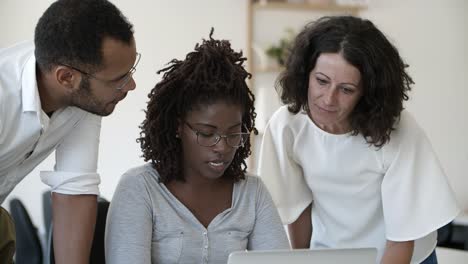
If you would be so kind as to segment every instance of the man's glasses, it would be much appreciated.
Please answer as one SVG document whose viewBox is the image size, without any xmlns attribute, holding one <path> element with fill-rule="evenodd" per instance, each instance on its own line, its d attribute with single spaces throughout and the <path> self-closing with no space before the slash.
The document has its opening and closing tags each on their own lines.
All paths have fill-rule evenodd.
<svg viewBox="0 0 468 264">
<path fill-rule="evenodd" d="M 230 147 L 235 148 L 243 147 L 245 143 L 248 140 L 250 133 L 233 133 L 225 135 L 221 135 L 217 133 L 206 133 L 196 130 L 188 123 L 184 122 L 197 136 L 197 142 L 200 146 L 209 147 L 215 146 L 223 138 L 225 138 L 226 142 Z"/>
<path fill-rule="evenodd" d="M 136 71 L 136 68 L 140 60 L 141 56 L 141 54 L 137 52 L 136 54 L 137 56 L 136 61 L 134 65 L 125 76 L 124 76 L 119 80 L 118 81 L 119 83 L 116 89 L 119 90 L 123 89 L 129 82 Z M 67 67 L 71 68 L 94 79 L 104 82 L 113 82 L 110 80 L 105 80 L 97 77 L 92 74 L 89 73 L 78 68 L 65 64 L 61 64 Z"/>
</svg>

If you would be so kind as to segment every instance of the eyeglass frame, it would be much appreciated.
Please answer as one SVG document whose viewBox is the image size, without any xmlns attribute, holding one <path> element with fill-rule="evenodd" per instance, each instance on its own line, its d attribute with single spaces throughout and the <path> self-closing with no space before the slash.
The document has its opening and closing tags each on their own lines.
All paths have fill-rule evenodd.
<svg viewBox="0 0 468 264">
<path fill-rule="evenodd" d="M 238 148 L 243 147 L 245 143 L 242 136 L 245 135 L 250 136 L 250 132 L 231 133 L 229 134 L 222 135 L 218 133 L 211 133 L 216 137 L 216 141 L 214 144 L 207 146 L 203 145 L 199 143 L 199 134 L 207 134 L 193 128 L 188 122 L 184 121 L 184 125 L 185 124 L 196 134 L 197 138 L 197 144 L 203 147 L 212 147 L 216 145 L 220 142 L 222 138 L 224 138 L 226 142 L 226 144 L 232 148 Z M 241 144 L 238 146 L 233 146 L 229 144 L 228 137 L 231 135 L 240 135 L 241 137 Z M 244 125 L 243 127 L 248 131 L 247 127 Z"/>
<path fill-rule="evenodd" d="M 120 91 L 121 90 L 128 84 L 136 70 L 136 68 L 139 62 L 141 57 L 141 53 L 137 52 L 136 54 L 137 56 L 136 61 L 132 67 L 124 76 L 121 80 L 114 80 L 117 81 L 122 81 L 122 83 L 115 89 Z M 113 80 L 106 80 L 99 78 L 92 74 L 70 65 L 61 63 L 61 65 L 68 67 L 81 73 L 99 81 L 104 82 L 113 82 Z"/>
</svg>

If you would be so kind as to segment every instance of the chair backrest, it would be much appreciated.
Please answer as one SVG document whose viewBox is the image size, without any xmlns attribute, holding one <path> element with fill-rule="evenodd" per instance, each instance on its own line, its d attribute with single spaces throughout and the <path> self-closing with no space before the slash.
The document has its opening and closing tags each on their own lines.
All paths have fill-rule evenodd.
<svg viewBox="0 0 468 264">
<path fill-rule="evenodd" d="M 105 232 L 107 214 L 110 202 L 103 198 L 99 197 L 97 207 L 97 215 L 94 236 L 90 256 L 89 264 L 105 264 L 104 238 Z M 55 260 L 53 250 L 53 227 L 52 229 L 53 223 L 51 223 L 48 239 L 48 259 L 50 264 L 55 264 Z"/>
<path fill-rule="evenodd" d="M 110 202 L 103 198 L 99 197 L 98 200 L 98 209 L 95 229 L 92 247 L 90 257 L 90 264 L 105 264 L 105 253 L 104 240 L 106 224 L 107 215 Z"/>
<path fill-rule="evenodd" d="M 10 213 L 15 223 L 16 239 L 16 247 L 15 264 L 41 264 L 43 258 L 41 245 L 36 228 L 33 224 L 30 218 L 28 213 L 23 204 L 19 199 L 15 198 L 10 201 Z"/>
<path fill-rule="evenodd" d="M 49 234 L 49 229 L 51 225 L 52 217 L 51 197 L 51 191 L 44 191 L 42 195 L 43 215 L 45 231 L 46 234 Z"/>
<path fill-rule="evenodd" d="M 452 223 L 448 223 L 447 225 L 440 227 L 437 231 L 438 234 L 437 239 L 437 246 L 443 246 L 441 247 L 449 246 L 452 241 L 453 228 Z"/>
</svg>

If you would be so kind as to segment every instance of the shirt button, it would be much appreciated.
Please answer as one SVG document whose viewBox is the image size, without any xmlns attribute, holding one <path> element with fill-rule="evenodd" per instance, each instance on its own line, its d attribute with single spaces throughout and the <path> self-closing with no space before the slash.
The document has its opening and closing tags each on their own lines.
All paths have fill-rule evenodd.
<svg viewBox="0 0 468 264">
<path fill-rule="evenodd" d="M 204 245 L 206 246 L 203 248 L 208 249 L 208 245 Z"/>
<path fill-rule="evenodd" d="M 203 235 L 207 235 L 207 232 L 205 231 L 204 230 Z"/>
</svg>

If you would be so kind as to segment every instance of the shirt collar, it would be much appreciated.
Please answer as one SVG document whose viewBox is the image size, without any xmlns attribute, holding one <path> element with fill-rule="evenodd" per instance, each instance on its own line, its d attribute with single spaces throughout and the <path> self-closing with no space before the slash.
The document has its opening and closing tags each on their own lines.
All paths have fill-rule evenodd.
<svg viewBox="0 0 468 264">
<path fill-rule="evenodd" d="M 33 111 L 39 114 L 41 110 L 41 104 L 38 89 L 36 75 L 36 60 L 34 54 L 32 54 L 27 61 L 23 70 L 21 80 L 22 78 L 22 100 L 23 112 Z"/>
</svg>

